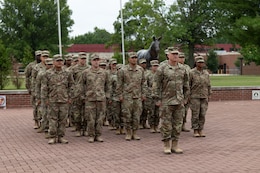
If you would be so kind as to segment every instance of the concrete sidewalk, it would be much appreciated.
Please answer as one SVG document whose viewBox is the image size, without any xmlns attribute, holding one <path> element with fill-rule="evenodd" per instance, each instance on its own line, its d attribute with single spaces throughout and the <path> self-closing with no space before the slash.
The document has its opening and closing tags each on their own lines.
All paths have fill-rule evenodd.
<svg viewBox="0 0 260 173">
<path fill-rule="evenodd" d="M 168 155 L 163 154 L 163 145 L 160 134 L 150 134 L 148 130 L 139 130 L 138 134 L 142 137 L 141 141 L 125 141 L 122 135 L 118 136 L 104 126 L 103 133 L 104 143 L 88 143 L 86 137 L 74 137 L 74 133 L 68 128 L 66 134 L 69 144 L 62 144 L 48 145 L 46 139 L 44 139 L 44 134 L 38 134 L 33 128 L 32 109 L 14 109 L 0 110 L 0 173 L 11 172 L 18 173 L 23 172 L 27 173 L 34 172 L 54 172 L 69 173 L 92 172 L 123 173 L 127 172 L 144 173 L 151 173 L 155 172 L 166 173 L 172 172 L 189 173 L 228 173 L 232 172 L 241 173 L 260 173 L 260 137 L 259 132 L 260 128 L 259 101 L 235 101 L 230 102 L 210 102 L 206 120 L 205 131 L 207 138 L 193 138 L 191 132 L 181 134 L 180 147 L 184 150 L 184 154 L 178 155 L 174 154 Z M 189 111 L 188 122 L 188 127 L 190 127 L 190 113 Z"/>
</svg>

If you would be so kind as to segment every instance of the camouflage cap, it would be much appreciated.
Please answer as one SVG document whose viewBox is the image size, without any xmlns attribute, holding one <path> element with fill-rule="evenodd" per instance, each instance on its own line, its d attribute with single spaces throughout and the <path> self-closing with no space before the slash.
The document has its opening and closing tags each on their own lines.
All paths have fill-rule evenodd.
<svg viewBox="0 0 260 173">
<path fill-rule="evenodd" d="M 141 58 L 143 59 L 139 59 L 139 64 L 142 64 L 147 62 L 145 58 Z"/>
<path fill-rule="evenodd" d="M 51 58 L 47 58 L 45 61 L 46 64 L 49 65 L 53 65 L 53 59 Z"/>
<path fill-rule="evenodd" d="M 137 57 L 137 53 L 135 52 L 129 52 L 128 54 L 129 58 L 136 57 Z"/>
<path fill-rule="evenodd" d="M 185 54 L 183 52 L 179 52 L 179 58 L 185 58 Z"/>
<path fill-rule="evenodd" d="M 107 63 L 106 59 L 101 59 L 100 63 L 98 64 L 101 66 L 106 66 L 107 64 Z"/>
<path fill-rule="evenodd" d="M 164 52 L 167 56 L 168 53 L 168 49 L 165 49 Z"/>
<path fill-rule="evenodd" d="M 73 59 L 71 54 L 66 54 L 68 55 L 64 55 L 65 60 L 67 60 L 68 61 Z"/>
<path fill-rule="evenodd" d="M 90 56 L 90 60 L 100 59 L 100 58 L 97 54 L 93 54 Z"/>
<path fill-rule="evenodd" d="M 37 56 L 41 55 L 42 51 L 41 50 L 37 50 L 36 52 L 35 50 L 35 55 Z"/>
<path fill-rule="evenodd" d="M 204 57 L 200 56 L 196 56 L 198 57 L 195 57 L 195 62 L 198 63 L 204 63 L 205 62 Z"/>
<path fill-rule="evenodd" d="M 153 60 L 151 61 L 150 62 L 151 66 L 158 66 L 159 65 L 159 61 L 157 60 Z"/>
<path fill-rule="evenodd" d="M 53 56 L 53 60 L 55 61 L 59 60 L 63 60 L 62 56 L 59 54 L 57 54 Z"/>
<path fill-rule="evenodd" d="M 113 58 L 109 60 L 109 64 L 117 64 L 117 60 Z"/>
<path fill-rule="evenodd" d="M 168 55 L 169 53 L 174 54 L 179 54 L 179 52 L 177 48 L 171 47 L 166 48 L 168 49 Z"/>
<path fill-rule="evenodd" d="M 47 50 L 45 50 L 41 52 L 41 56 L 44 57 L 44 56 L 49 57 L 50 52 Z"/>
<path fill-rule="evenodd" d="M 117 70 L 120 70 L 123 66 L 123 64 L 117 64 L 116 66 Z"/>
<path fill-rule="evenodd" d="M 78 61 L 78 54 L 74 54 L 72 57 L 74 62 L 77 61 Z"/>
<path fill-rule="evenodd" d="M 87 54 L 84 52 L 79 52 L 78 55 L 79 58 L 83 59 L 87 59 Z"/>
</svg>

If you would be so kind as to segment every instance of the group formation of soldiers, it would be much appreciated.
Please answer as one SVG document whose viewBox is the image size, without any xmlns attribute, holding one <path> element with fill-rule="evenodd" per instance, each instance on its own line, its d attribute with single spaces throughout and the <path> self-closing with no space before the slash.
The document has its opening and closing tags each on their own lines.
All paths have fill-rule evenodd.
<svg viewBox="0 0 260 173">
<path fill-rule="evenodd" d="M 64 137 L 66 127 L 72 126 L 75 132 L 75 136 L 88 136 L 88 143 L 99 142 L 103 142 L 102 135 L 102 125 L 109 125 L 109 129 L 114 129 L 117 135 L 124 134 L 127 141 L 140 139 L 137 133 L 138 129 L 143 128 L 150 128 L 150 133 L 161 133 L 164 144 L 164 154 L 184 153 L 178 146 L 180 131 L 189 132 L 185 127 L 187 112 L 191 107 L 192 115 L 191 121 L 194 132 L 193 137 L 206 137 L 202 131 L 205 123 L 205 117 L 208 106 L 208 100 L 211 90 L 209 74 L 205 68 L 204 58 L 200 56 L 195 57 L 195 66 L 192 70 L 188 65 L 184 64 L 185 56 L 172 46 L 165 50 L 166 60 L 160 63 L 158 60 L 152 60 L 149 64 L 146 59 L 138 59 L 136 52 L 128 52 L 128 65 L 118 64 L 116 59 L 112 59 L 108 60 L 100 58 L 97 54 L 92 54 L 88 60 L 87 55 L 84 51 L 74 55 L 67 54 L 63 57 L 57 54 L 50 58 L 50 52 L 46 50 L 35 52 L 35 61 L 29 64 L 25 69 L 26 81 L 26 87 L 31 97 L 31 102 L 33 106 L 34 126 L 38 133 L 44 132 L 49 144 L 60 143 L 69 143 Z M 151 65 L 148 70 L 147 64 Z M 90 65 L 86 62 L 89 60 Z"/>
</svg>

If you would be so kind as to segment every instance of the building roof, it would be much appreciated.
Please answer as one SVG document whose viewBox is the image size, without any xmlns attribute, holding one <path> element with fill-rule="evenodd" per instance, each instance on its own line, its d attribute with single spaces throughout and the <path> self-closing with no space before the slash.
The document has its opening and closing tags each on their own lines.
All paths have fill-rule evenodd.
<svg viewBox="0 0 260 173">
<path fill-rule="evenodd" d="M 228 52 L 234 51 L 238 51 L 236 50 L 241 49 L 240 45 L 228 44 L 216 44 L 211 46 L 205 45 L 195 45 L 195 48 L 197 52 L 206 52 L 210 49 L 224 50 Z"/>
<path fill-rule="evenodd" d="M 67 47 L 67 52 L 69 53 L 84 52 L 89 53 L 98 52 L 107 53 L 111 53 L 115 51 L 116 46 L 106 47 L 105 44 L 73 44 L 73 45 L 68 48 Z"/>
</svg>

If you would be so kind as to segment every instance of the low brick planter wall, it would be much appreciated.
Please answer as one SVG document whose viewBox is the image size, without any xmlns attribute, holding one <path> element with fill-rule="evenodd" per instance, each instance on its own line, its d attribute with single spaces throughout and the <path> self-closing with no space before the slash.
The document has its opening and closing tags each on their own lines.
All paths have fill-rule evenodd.
<svg viewBox="0 0 260 173">
<path fill-rule="evenodd" d="M 242 100 L 252 100 L 252 91 L 255 90 L 259 90 L 260 92 L 260 87 L 212 87 L 213 92 L 211 96 L 210 101 L 223 101 Z M 2 95 L 6 96 L 6 104 L 7 108 L 16 108 L 31 107 L 30 100 L 30 96 L 26 90 L 0 90 L 0 95 Z"/>
</svg>

